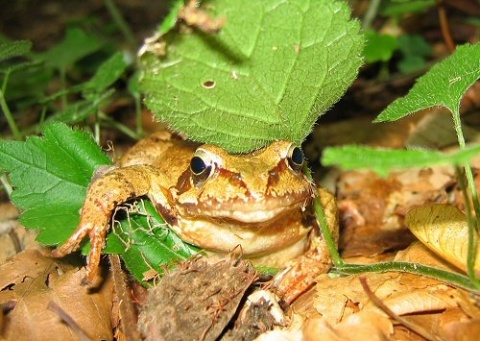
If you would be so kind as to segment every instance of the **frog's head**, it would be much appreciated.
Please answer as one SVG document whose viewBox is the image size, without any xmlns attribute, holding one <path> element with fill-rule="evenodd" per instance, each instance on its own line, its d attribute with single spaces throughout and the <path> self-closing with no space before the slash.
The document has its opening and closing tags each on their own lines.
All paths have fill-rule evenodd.
<svg viewBox="0 0 480 341">
<path fill-rule="evenodd" d="M 313 186 L 302 171 L 305 160 L 301 149 L 293 143 L 288 141 L 277 141 L 266 147 L 248 154 L 230 154 L 217 146 L 209 145 L 200 146 L 195 152 L 190 162 L 190 166 L 181 177 L 176 187 L 177 193 L 177 209 L 185 216 L 203 216 L 207 218 L 231 219 L 242 222 L 249 223 L 261 222 L 269 220 L 293 209 L 304 208 L 310 203 L 313 195 Z"/>
</svg>

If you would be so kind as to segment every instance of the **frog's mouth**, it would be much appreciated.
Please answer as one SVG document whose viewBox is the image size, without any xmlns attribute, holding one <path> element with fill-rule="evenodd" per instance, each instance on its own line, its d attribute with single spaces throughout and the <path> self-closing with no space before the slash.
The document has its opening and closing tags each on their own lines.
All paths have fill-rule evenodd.
<svg viewBox="0 0 480 341">
<path fill-rule="evenodd" d="M 179 209 L 183 211 L 181 215 L 200 218 L 203 217 L 213 219 L 229 219 L 244 223 L 262 223 L 284 215 L 293 210 L 299 210 L 304 211 L 311 205 L 312 197 L 310 194 L 298 193 L 295 195 L 291 195 L 286 197 L 276 198 L 272 197 L 259 200 L 255 198 L 250 198 L 250 200 L 230 200 L 227 202 L 221 202 L 214 199 L 210 200 L 206 203 L 187 203 L 179 204 Z"/>
</svg>

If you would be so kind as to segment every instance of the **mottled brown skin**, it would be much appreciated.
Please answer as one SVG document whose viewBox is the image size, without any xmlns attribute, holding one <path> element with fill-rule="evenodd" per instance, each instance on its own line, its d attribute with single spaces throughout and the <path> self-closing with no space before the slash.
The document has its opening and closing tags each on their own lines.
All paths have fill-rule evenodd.
<svg viewBox="0 0 480 341">
<path fill-rule="evenodd" d="M 278 141 L 264 148 L 248 154 L 232 155 L 213 145 L 199 145 L 186 141 L 172 138 L 168 132 L 159 132 L 136 144 L 121 160 L 118 167 L 114 167 L 94 177 L 81 212 L 80 225 L 71 237 L 61 246 L 51 253 L 56 257 L 61 257 L 75 251 L 88 233 L 92 247 L 87 259 L 87 282 L 92 282 L 97 275 L 100 257 L 112 216 L 117 206 L 133 198 L 148 196 L 171 227 L 183 240 L 217 254 L 226 254 L 240 244 L 245 258 L 258 265 L 281 267 L 287 269 L 276 277 L 274 284 L 284 301 L 290 302 L 313 283 L 318 275 L 329 270 L 331 263 L 328 251 L 312 212 L 313 196 L 319 195 L 326 212 L 330 228 L 336 240 L 338 233 L 335 200 L 329 192 L 315 187 L 302 172 L 302 166 L 291 161 L 292 142 Z M 190 166 L 191 160 L 195 155 L 212 167 L 202 174 L 194 174 Z"/>
</svg>

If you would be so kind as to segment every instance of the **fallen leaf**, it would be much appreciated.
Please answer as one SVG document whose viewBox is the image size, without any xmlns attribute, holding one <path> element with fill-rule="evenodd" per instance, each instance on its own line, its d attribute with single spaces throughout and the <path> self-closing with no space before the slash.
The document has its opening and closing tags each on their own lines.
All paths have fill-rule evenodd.
<svg viewBox="0 0 480 341">
<path fill-rule="evenodd" d="M 466 272 L 466 263 L 468 255 L 468 225 L 466 217 L 459 209 L 453 206 L 447 205 L 434 204 L 414 208 L 409 211 L 406 217 L 406 224 L 419 240 L 429 248 L 444 259 Z M 475 263 L 474 267 L 478 272 L 480 269 L 480 256 L 479 247 L 477 243 Z"/>
<path fill-rule="evenodd" d="M 43 256 L 39 251 L 29 251 L 21 254 L 0 267 L 2 278 L 0 296 L 0 304 L 11 301 L 16 302 L 15 308 L 5 316 L 5 325 L 2 336 L 9 340 L 77 340 L 79 340 L 69 327 L 58 315 L 47 309 L 49 302 L 54 302 L 71 318 L 75 321 L 86 334 L 92 339 L 113 340 L 113 335 L 110 317 L 112 306 L 112 289 L 111 280 L 107 279 L 100 288 L 91 292 L 85 287 L 80 287 L 79 284 L 85 275 L 84 269 L 80 270 L 57 260 Z"/>
<path fill-rule="evenodd" d="M 295 313 L 303 316 L 310 321 L 302 327 L 306 340 L 324 340 L 356 340 L 360 339 L 373 340 L 397 339 L 416 340 L 420 338 L 393 320 L 372 302 L 361 286 L 359 277 L 364 277 L 370 289 L 393 313 L 407 319 L 412 323 L 424 327 L 433 337 L 442 337 L 447 332 L 438 326 L 455 321 L 470 321 L 480 315 L 480 309 L 464 290 L 455 288 L 435 279 L 413 274 L 396 272 L 386 273 L 367 273 L 337 278 L 322 274 L 318 279 L 312 304 L 306 308 L 294 304 L 292 308 Z M 408 249 L 397 254 L 396 261 L 405 261 L 418 262 L 444 269 L 449 268 L 442 263 L 442 259 L 436 256 L 421 243 L 416 243 Z M 468 324 L 459 324 L 458 329 L 466 328 Z"/>
</svg>

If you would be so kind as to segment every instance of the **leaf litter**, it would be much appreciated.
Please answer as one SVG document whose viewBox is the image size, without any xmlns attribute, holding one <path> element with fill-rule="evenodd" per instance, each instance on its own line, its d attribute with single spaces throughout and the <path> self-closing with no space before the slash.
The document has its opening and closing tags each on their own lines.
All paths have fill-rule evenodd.
<svg viewBox="0 0 480 341">
<path fill-rule="evenodd" d="M 2 336 L 7 340 L 78 340 L 77 336 L 64 321 L 61 317 L 48 308 L 53 302 L 66 314 L 92 339 L 113 340 L 113 329 L 110 321 L 112 312 L 112 281 L 107 278 L 98 290 L 91 292 L 87 289 L 78 285 L 85 274 L 83 269 L 81 270 L 65 261 L 59 261 L 46 256 L 38 250 L 28 250 L 19 254 L 10 261 L 0 266 L 1 277 L 0 282 L 0 305 L 4 306 L 7 302 L 13 304 L 13 308 L 5 315 L 2 328 Z"/>
<path fill-rule="evenodd" d="M 480 327 L 480 311 L 474 295 L 433 279 L 406 273 L 391 272 L 382 274 L 372 273 L 337 278 L 326 275 L 321 275 L 315 288 L 295 302 L 290 312 L 291 323 L 288 328 L 269 332 L 273 335 L 294 339 L 302 335 L 305 340 L 316 340 L 322 335 L 321 340 L 351 340 L 364 336 L 370 340 L 393 339 L 424 340 L 390 317 L 373 303 L 361 285 L 360 278 L 364 278 L 374 295 L 396 314 L 427 330 L 433 339 L 455 340 L 457 334 L 473 337 Z M 386 178 L 377 177 L 368 172 L 347 172 L 342 175 L 338 193 L 344 229 L 342 233 L 342 250 L 347 262 L 360 262 L 365 263 L 391 259 L 419 263 L 458 272 L 457 268 L 433 253 L 420 243 L 412 243 L 413 237 L 404 224 L 405 216 L 411 206 L 419 206 L 427 202 L 451 202 L 463 208 L 462 197 L 454 185 L 453 169 L 441 166 L 427 170 L 411 170 L 392 174 Z M 31 338 L 31 334 L 46 328 L 58 335 L 71 335 L 72 331 L 54 314 L 47 310 L 48 302 L 53 300 L 71 316 L 88 335 L 103 335 L 110 340 L 112 328 L 110 321 L 112 294 L 108 284 L 103 285 L 95 298 L 83 290 L 78 290 L 78 284 L 84 273 L 61 262 L 44 257 L 39 251 L 26 251 L 1 267 L 0 303 L 16 302 L 16 307 L 5 316 L 4 331 L 14 330 L 21 333 L 19 340 Z M 202 293 L 201 289 L 194 290 L 190 288 L 186 293 Z M 252 281 L 252 277 L 241 291 L 246 291 Z M 229 307 L 230 316 L 236 310 Z M 188 279 L 189 286 L 195 279 Z M 409 245 L 405 251 L 398 251 Z M 181 276 L 181 270 L 174 276 Z M 25 316 L 30 317 L 25 324 Z M 100 314 L 98 307 L 103 307 Z"/>
</svg>

